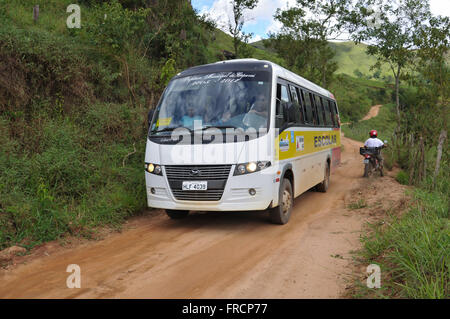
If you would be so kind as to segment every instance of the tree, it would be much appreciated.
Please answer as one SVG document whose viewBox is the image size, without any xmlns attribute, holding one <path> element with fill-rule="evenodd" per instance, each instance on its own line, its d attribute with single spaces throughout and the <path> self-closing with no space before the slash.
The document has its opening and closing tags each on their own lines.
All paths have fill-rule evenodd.
<svg viewBox="0 0 450 319">
<path fill-rule="evenodd" d="M 211 39 L 210 35 L 214 30 L 215 24 L 205 16 L 199 16 L 188 0 L 166 1 L 147 1 L 140 9 L 130 9 L 124 8 L 119 0 L 112 0 L 98 5 L 93 5 L 89 19 L 86 24 L 86 31 L 98 50 L 104 57 L 109 56 L 119 63 L 121 68 L 120 72 L 128 88 L 132 103 L 136 103 L 141 99 L 138 90 L 150 93 L 149 103 L 153 105 L 154 92 L 162 91 L 171 75 L 175 74 L 181 69 L 195 65 L 203 64 L 208 62 L 207 46 Z M 159 76 L 160 71 L 143 77 L 140 67 L 148 62 L 158 69 L 162 69 L 164 76 Z M 153 77 L 151 87 L 147 82 Z M 127 2 L 138 4 L 138 0 Z"/>
<path fill-rule="evenodd" d="M 328 41 L 339 37 L 342 28 L 341 17 L 349 12 L 349 0 L 322 0 L 318 1 L 304 0 L 297 0 L 296 6 L 285 10 L 278 9 L 274 17 L 282 24 L 281 30 L 276 34 L 269 34 L 270 41 L 265 42 L 276 49 L 279 55 L 285 59 L 288 66 L 312 80 L 322 83 L 325 88 L 329 83 L 333 74 L 337 69 L 337 65 L 333 60 L 335 53 L 329 45 Z"/>
<path fill-rule="evenodd" d="M 433 188 L 436 184 L 436 179 L 440 170 L 441 159 L 444 158 L 444 162 L 447 166 L 443 171 L 448 177 L 448 149 L 444 144 L 447 140 L 450 99 L 450 69 L 447 58 L 450 42 L 450 18 L 438 16 L 436 17 L 431 17 L 427 24 L 420 27 L 415 35 L 416 55 L 415 67 L 416 75 L 411 78 L 411 84 L 417 87 L 417 97 L 412 105 L 410 105 L 406 117 L 406 125 L 403 129 L 415 135 L 423 136 L 425 146 L 433 147 L 437 145 L 437 150 L 433 180 Z M 421 181 L 425 176 L 426 171 L 423 167 L 419 172 L 417 180 Z M 420 172 L 424 172 L 423 176 Z"/>
<path fill-rule="evenodd" d="M 358 69 L 354 70 L 353 74 L 358 78 L 362 78 L 363 77 L 363 73 Z"/>
<path fill-rule="evenodd" d="M 377 59 L 376 67 L 378 67 L 383 63 L 387 63 L 391 69 L 395 82 L 396 111 L 398 123 L 400 123 L 400 96 L 399 91 L 400 85 L 400 81 L 407 68 L 414 60 L 416 55 L 415 46 L 416 33 L 430 20 L 431 16 L 428 2 L 423 0 L 384 1 L 376 0 L 359 0 L 356 5 L 355 11 L 347 17 L 350 26 L 349 30 L 354 41 L 358 43 L 364 41 L 369 43 L 367 50 L 368 54 L 375 56 Z"/>
<path fill-rule="evenodd" d="M 251 33 L 246 33 L 242 31 L 245 22 L 244 13 L 245 10 L 250 10 L 255 8 L 259 0 L 231 0 L 230 2 L 232 6 L 233 14 L 229 21 L 228 26 L 229 31 L 233 38 L 234 53 L 237 58 L 243 55 L 248 55 L 244 53 L 247 48 L 248 39 L 249 40 L 253 34 Z"/>
</svg>

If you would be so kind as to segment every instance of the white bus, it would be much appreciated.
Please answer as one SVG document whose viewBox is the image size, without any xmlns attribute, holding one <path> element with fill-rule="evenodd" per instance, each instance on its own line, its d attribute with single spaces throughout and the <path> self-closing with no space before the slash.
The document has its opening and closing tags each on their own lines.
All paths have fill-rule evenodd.
<svg viewBox="0 0 450 319">
<path fill-rule="evenodd" d="M 149 113 L 149 129 L 145 158 L 145 171 L 148 207 L 165 209 L 170 218 L 183 218 L 191 211 L 242 211 L 269 210 L 271 222 L 281 224 L 287 223 L 291 214 L 294 198 L 314 187 L 317 191 L 326 192 L 330 181 L 330 174 L 340 161 L 340 123 L 338 109 L 334 96 L 328 91 L 272 62 L 253 59 L 240 59 L 193 67 L 176 75 L 167 86 L 154 112 Z"/>
</svg>

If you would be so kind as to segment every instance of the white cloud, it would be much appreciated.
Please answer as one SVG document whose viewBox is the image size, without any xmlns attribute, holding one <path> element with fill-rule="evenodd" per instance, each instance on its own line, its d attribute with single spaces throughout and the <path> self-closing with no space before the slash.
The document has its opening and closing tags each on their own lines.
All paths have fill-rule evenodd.
<svg viewBox="0 0 450 319">
<path fill-rule="evenodd" d="M 258 25 L 260 23 L 265 23 L 270 25 L 265 32 L 270 31 L 278 31 L 280 27 L 280 23 L 274 20 L 273 16 L 278 8 L 284 8 L 295 5 L 296 0 L 260 0 L 257 6 L 252 10 L 247 10 L 244 14 L 246 26 Z M 228 33 L 228 26 L 232 16 L 232 7 L 229 0 L 215 0 L 210 8 L 204 7 L 200 10 L 201 14 L 207 13 L 217 24 L 219 28 Z M 266 33 L 262 34 L 257 34 L 257 36 L 266 37 Z"/>
<path fill-rule="evenodd" d="M 229 19 L 232 15 L 232 9 L 230 4 L 228 0 L 216 0 L 210 8 L 203 7 L 199 14 L 208 14 L 210 18 L 214 20 L 219 28 L 226 32 L 228 32 L 227 26 L 229 22 Z"/>
<path fill-rule="evenodd" d="M 269 26 L 265 30 L 257 33 L 253 38 L 259 37 L 266 38 L 268 32 L 278 32 L 281 28 L 281 23 L 275 20 L 273 16 L 276 12 L 278 8 L 286 9 L 288 7 L 292 7 L 296 5 L 296 0 L 259 0 L 258 5 L 252 10 L 248 10 L 245 13 L 245 26 L 256 26 L 262 23 Z M 208 14 L 217 23 L 219 28 L 228 33 L 228 28 L 232 15 L 232 7 L 229 0 L 215 0 L 211 6 L 203 6 L 200 10 L 200 14 Z M 430 0 L 431 11 L 435 14 L 450 16 L 450 2 L 447 0 Z"/>
<path fill-rule="evenodd" d="M 448 0 L 430 0 L 430 8 L 431 12 L 435 15 L 450 16 L 450 4 Z"/>
<path fill-rule="evenodd" d="M 265 32 L 267 33 L 265 34 L 272 33 L 277 33 L 282 27 L 282 23 L 276 20 L 273 20 L 272 22 L 267 28 Z"/>
<path fill-rule="evenodd" d="M 254 35 L 250 40 L 249 38 L 249 43 L 251 43 L 259 41 L 263 39 L 260 35 Z"/>
</svg>

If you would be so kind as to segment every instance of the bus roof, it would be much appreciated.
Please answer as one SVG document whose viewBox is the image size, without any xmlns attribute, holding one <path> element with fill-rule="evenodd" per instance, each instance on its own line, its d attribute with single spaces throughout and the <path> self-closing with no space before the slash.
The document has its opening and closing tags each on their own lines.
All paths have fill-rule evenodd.
<svg viewBox="0 0 450 319">
<path fill-rule="evenodd" d="M 284 68 L 277 64 L 270 61 L 254 59 L 237 59 L 233 60 L 221 61 L 209 64 L 192 67 L 177 74 L 175 78 L 205 73 L 222 72 L 241 70 L 244 71 L 263 71 L 272 70 L 276 76 L 278 76 L 284 79 L 298 84 L 310 90 L 331 98 L 335 99 L 333 94 L 327 90 L 312 82 Z"/>
</svg>

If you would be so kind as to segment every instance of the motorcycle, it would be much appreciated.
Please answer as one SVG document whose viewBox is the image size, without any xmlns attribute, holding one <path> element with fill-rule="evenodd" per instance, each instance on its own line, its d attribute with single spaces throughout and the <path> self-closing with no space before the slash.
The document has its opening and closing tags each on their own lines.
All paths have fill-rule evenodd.
<svg viewBox="0 0 450 319">
<path fill-rule="evenodd" d="M 360 150 L 360 155 L 364 156 L 364 161 L 363 159 L 364 167 L 364 177 L 367 177 L 374 174 L 377 170 L 379 172 L 380 176 L 384 176 L 383 167 L 379 162 L 376 156 L 380 154 L 382 148 L 386 147 L 384 145 L 380 147 L 361 147 Z"/>
</svg>

